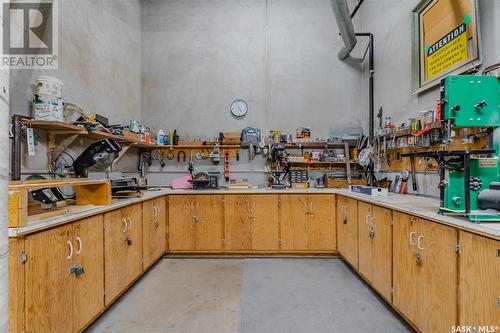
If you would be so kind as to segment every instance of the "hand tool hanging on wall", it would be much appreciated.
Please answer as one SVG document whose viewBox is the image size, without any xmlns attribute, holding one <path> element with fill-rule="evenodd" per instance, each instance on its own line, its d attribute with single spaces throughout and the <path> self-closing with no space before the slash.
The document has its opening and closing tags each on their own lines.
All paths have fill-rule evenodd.
<svg viewBox="0 0 500 333">
<path fill-rule="evenodd" d="M 417 187 L 416 172 L 415 161 L 415 157 L 410 157 L 411 168 L 412 186 L 413 191 L 417 191 L 418 190 Z"/>
<path fill-rule="evenodd" d="M 229 153 L 230 152 L 226 151 L 224 153 L 224 176 L 226 181 L 229 181 L 230 178 L 229 173 Z"/>
</svg>

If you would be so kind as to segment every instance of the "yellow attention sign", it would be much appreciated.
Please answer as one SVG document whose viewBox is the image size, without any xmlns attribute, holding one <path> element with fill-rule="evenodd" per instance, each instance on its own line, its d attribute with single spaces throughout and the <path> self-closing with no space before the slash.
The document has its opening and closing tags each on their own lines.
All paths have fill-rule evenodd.
<svg viewBox="0 0 500 333">
<path fill-rule="evenodd" d="M 468 59 L 468 40 L 466 30 L 466 24 L 462 24 L 456 28 L 426 50 L 427 70 L 427 81 L 453 67 L 458 64 Z"/>
</svg>

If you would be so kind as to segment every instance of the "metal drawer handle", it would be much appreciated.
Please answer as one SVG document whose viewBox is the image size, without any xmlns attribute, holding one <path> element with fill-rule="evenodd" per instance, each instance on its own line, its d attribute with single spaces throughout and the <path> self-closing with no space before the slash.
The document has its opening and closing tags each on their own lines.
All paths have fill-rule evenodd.
<svg viewBox="0 0 500 333">
<path fill-rule="evenodd" d="M 132 226 L 132 219 L 129 217 L 127 218 L 128 222 L 128 230 L 130 230 Z"/>
<path fill-rule="evenodd" d="M 78 249 L 76 253 L 78 255 L 80 254 L 83 248 L 83 243 L 80 237 L 76 237 L 76 241 L 77 240 L 79 247 L 78 245 Z"/>
<path fill-rule="evenodd" d="M 421 235 L 421 237 L 420 235 L 417 239 L 417 248 L 420 250 L 424 250 L 423 246 L 422 248 L 421 246 L 421 242 L 424 238 L 425 237 Z"/>
<path fill-rule="evenodd" d="M 69 255 L 65 258 L 69 260 L 72 258 L 73 254 L 73 246 L 71 242 L 71 241 L 68 240 L 67 243 L 69 251 Z"/>
<path fill-rule="evenodd" d="M 125 217 L 124 219 L 123 217 L 122 221 L 124 224 L 123 234 L 124 233 L 125 233 L 128 227 L 128 225 Z"/>
<path fill-rule="evenodd" d="M 413 240 L 413 236 L 417 233 L 413 232 L 410 232 L 409 235 L 409 244 L 413 246 L 414 244 L 415 246 L 415 242 Z"/>
</svg>

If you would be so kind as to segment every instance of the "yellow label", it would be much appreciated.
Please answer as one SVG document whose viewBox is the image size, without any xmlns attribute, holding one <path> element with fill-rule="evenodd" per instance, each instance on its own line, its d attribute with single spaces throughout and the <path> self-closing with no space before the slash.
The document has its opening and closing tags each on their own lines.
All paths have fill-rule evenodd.
<svg viewBox="0 0 500 333">
<path fill-rule="evenodd" d="M 497 160 L 495 159 L 481 159 L 479 162 L 479 167 L 484 168 L 493 168 L 497 167 Z"/>
<path fill-rule="evenodd" d="M 447 40 L 447 36 L 454 33 L 452 32 L 446 36 L 432 47 L 426 58 L 427 62 L 427 81 L 435 77 L 462 62 L 468 59 L 468 42 L 466 29 L 463 29 L 457 36 L 453 36 Z M 454 31 L 459 31 L 458 28 Z"/>
</svg>

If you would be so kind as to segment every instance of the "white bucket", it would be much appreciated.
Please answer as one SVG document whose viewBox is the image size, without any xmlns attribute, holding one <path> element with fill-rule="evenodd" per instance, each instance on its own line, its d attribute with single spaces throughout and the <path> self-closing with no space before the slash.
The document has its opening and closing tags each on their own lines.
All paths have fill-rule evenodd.
<svg viewBox="0 0 500 333">
<path fill-rule="evenodd" d="M 62 96 L 63 83 L 58 79 L 47 76 L 40 76 L 36 78 L 35 87 L 35 94 L 33 98 L 33 116 L 36 120 L 57 121 L 64 121 L 64 110 Z"/>
<path fill-rule="evenodd" d="M 35 94 L 40 95 L 50 95 L 62 98 L 63 82 L 56 78 L 48 76 L 38 76 L 35 82 Z"/>
</svg>

